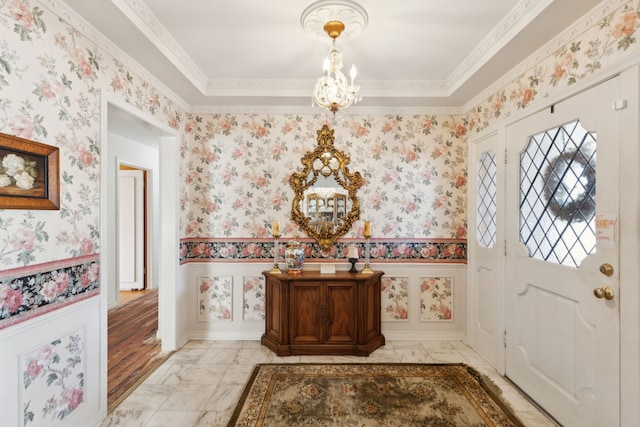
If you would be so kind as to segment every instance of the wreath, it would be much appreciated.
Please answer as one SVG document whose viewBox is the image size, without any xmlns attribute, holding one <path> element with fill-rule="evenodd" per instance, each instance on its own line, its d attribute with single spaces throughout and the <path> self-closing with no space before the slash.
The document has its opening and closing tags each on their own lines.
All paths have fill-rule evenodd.
<svg viewBox="0 0 640 427">
<path fill-rule="evenodd" d="M 573 221 L 581 222 L 590 221 L 595 214 L 596 207 L 595 203 L 596 189 L 595 165 L 590 164 L 581 153 L 567 152 L 556 157 L 551 161 L 544 174 L 544 196 L 547 202 L 548 209 L 559 218 L 568 222 Z M 563 184 L 562 179 L 569 170 L 579 179 L 576 189 L 568 189 Z M 576 195 L 572 194 L 577 188 L 581 192 Z M 586 184 L 582 179 L 586 179 Z"/>
</svg>

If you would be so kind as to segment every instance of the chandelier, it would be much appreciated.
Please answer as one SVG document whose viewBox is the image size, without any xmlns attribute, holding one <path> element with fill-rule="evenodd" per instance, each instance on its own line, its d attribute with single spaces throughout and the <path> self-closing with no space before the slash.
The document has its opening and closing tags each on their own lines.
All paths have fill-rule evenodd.
<svg viewBox="0 0 640 427">
<path fill-rule="evenodd" d="M 313 92 L 313 100 L 315 104 L 330 111 L 335 115 L 338 110 L 344 109 L 361 100 L 359 93 L 360 87 L 353 84 L 357 73 L 355 65 L 352 65 L 350 72 L 350 80 L 348 80 L 342 71 L 343 63 L 343 56 L 336 44 L 336 40 L 344 30 L 345 26 L 341 21 L 329 21 L 324 25 L 324 29 L 332 40 L 328 56 L 324 59 L 323 68 L 323 75 L 316 82 Z"/>
<path fill-rule="evenodd" d="M 349 79 L 342 71 L 343 65 L 343 56 L 335 41 L 342 35 L 341 40 L 347 40 L 356 37 L 366 26 L 368 19 L 366 11 L 358 4 L 350 0 L 319 0 L 308 7 L 303 13 L 301 19 L 302 27 L 309 35 L 317 40 L 326 41 L 327 34 L 331 40 L 328 55 L 324 60 L 323 67 L 323 74 L 317 81 L 314 87 L 312 97 L 313 103 L 332 112 L 334 116 L 339 110 L 343 110 L 361 100 L 360 87 L 354 84 L 357 72 L 355 66 L 351 67 Z"/>
</svg>

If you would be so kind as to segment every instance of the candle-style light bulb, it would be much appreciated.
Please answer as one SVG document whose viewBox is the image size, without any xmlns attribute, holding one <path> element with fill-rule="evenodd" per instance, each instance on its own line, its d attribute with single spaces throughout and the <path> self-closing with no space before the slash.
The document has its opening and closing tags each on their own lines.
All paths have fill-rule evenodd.
<svg viewBox="0 0 640 427">
<path fill-rule="evenodd" d="M 351 68 L 350 70 L 351 84 L 352 87 L 354 83 L 354 81 L 357 75 L 357 71 L 354 64 Z"/>
<path fill-rule="evenodd" d="M 323 64 L 323 71 L 326 77 L 327 75 L 328 77 L 331 66 L 329 59 L 330 58 L 325 58 Z"/>
</svg>

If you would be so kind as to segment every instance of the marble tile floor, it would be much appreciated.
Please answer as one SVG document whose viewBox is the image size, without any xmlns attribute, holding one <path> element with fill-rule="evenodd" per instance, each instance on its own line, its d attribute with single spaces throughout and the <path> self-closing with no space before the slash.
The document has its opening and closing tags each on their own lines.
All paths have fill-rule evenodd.
<svg viewBox="0 0 640 427">
<path fill-rule="evenodd" d="M 256 341 L 189 341 L 152 374 L 116 408 L 104 420 L 100 427 L 131 427 L 135 426 L 154 427 L 226 426 L 255 364 L 262 363 L 466 363 L 489 377 L 503 391 L 503 396 L 526 425 L 538 427 L 557 426 L 533 405 L 492 367 L 484 358 L 461 341 L 390 341 L 367 357 L 343 356 L 301 356 L 279 357 Z"/>
</svg>

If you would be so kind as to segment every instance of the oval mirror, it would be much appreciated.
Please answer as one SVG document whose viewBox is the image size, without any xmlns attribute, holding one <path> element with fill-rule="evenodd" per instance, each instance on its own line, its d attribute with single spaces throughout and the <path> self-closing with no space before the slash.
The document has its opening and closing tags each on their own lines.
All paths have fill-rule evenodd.
<svg viewBox="0 0 640 427">
<path fill-rule="evenodd" d="M 355 222 L 360 216 L 359 203 L 356 192 L 362 185 L 362 178 L 359 172 L 350 172 L 348 166 L 351 158 L 334 147 L 334 132 L 325 125 L 318 132 L 317 140 L 318 144 L 315 150 L 306 153 L 301 159 L 304 169 L 291 175 L 289 182 L 295 193 L 292 208 L 291 217 L 309 237 L 314 238 L 322 249 L 329 249 L 337 239 L 347 233 Z"/>
</svg>

